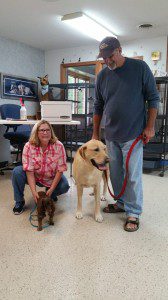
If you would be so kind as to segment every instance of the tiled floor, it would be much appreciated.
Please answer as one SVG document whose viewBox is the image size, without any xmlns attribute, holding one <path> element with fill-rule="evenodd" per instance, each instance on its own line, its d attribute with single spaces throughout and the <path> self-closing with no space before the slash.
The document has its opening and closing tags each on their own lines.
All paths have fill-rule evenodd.
<svg viewBox="0 0 168 300">
<path fill-rule="evenodd" d="M 25 190 L 26 210 L 21 216 L 12 215 L 13 195 L 9 172 L 4 176 L 0 176 L 0 191 L 1 201 L 0 218 L 1 222 L 0 255 L 0 299 L 6 300 L 29 299 L 39 300 L 44 299 L 104 299 L 140 299 L 155 299 L 168 299 L 168 202 L 168 174 L 163 179 L 155 174 L 143 174 L 144 188 L 144 212 L 141 218 L 140 229 L 134 233 L 128 233 L 123 230 L 124 214 L 109 215 L 103 214 L 104 220 L 101 224 L 94 221 L 93 217 L 94 199 L 89 195 L 90 189 L 85 189 L 83 203 L 83 210 L 84 218 L 80 220 L 75 219 L 76 201 L 76 189 L 70 177 L 71 188 L 68 194 L 60 197 L 56 206 L 55 223 L 54 227 L 49 227 L 39 232 L 29 224 L 29 214 L 34 204 L 28 185 Z M 103 201 L 101 207 L 106 206 Z"/>
</svg>

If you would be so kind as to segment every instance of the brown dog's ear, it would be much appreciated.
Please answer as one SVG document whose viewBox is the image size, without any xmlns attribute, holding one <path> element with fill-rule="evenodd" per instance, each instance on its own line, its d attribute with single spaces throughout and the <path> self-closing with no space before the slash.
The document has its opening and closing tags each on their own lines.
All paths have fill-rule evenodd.
<svg viewBox="0 0 168 300">
<path fill-rule="evenodd" d="M 48 78 L 48 74 L 47 73 L 44 77 L 44 78 Z"/>
<path fill-rule="evenodd" d="M 47 210 L 48 202 L 47 198 L 45 197 L 41 199 L 42 201 L 42 205 L 44 210 L 46 211 Z"/>
<path fill-rule="evenodd" d="M 80 156 L 84 159 L 85 159 L 85 151 L 87 148 L 88 147 L 84 146 L 80 148 L 79 151 Z"/>
<path fill-rule="evenodd" d="M 37 208 L 38 214 L 41 214 L 42 208 L 42 204 L 43 206 L 42 202 L 42 198 L 40 196 L 37 202 Z"/>
<path fill-rule="evenodd" d="M 41 80 L 43 78 L 38 76 L 37 78 L 39 78 Z"/>
</svg>

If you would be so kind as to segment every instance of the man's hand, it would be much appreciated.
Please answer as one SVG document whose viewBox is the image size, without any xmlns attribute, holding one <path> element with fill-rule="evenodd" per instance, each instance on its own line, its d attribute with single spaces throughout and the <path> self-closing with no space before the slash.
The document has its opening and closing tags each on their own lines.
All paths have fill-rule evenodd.
<svg viewBox="0 0 168 300">
<path fill-rule="evenodd" d="M 94 135 L 93 134 L 92 139 L 99 140 L 99 136 L 98 135 Z"/>
<path fill-rule="evenodd" d="M 146 127 L 143 132 L 142 134 L 143 136 L 144 142 L 147 143 L 149 142 L 151 138 L 155 136 L 155 132 L 154 128 Z"/>
<path fill-rule="evenodd" d="M 38 192 L 37 191 L 33 191 L 35 192 L 32 192 L 33 196 L 34 199 L 36 203 L 37 203 L 37 202 L 39 198 Z"/>
</svg>

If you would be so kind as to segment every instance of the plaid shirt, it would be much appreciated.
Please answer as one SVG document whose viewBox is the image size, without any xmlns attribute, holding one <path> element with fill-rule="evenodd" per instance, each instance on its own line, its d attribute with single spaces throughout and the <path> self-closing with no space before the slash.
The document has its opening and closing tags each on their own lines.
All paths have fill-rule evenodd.
<svg viewBox="0 0 168 300">
<path fill-rule="evenodd" d="M 24 147 L 22 156 L 23 168 L 24 171 L 30 171 L 34 172 L 36 181 L 47 187 L 50 187 L 52 183 L 57 171 L 62 172 L 66 171 L 67 169 L 66 158 L 65 150 L 63 144 L 59 141 L 57 141 L 53 144 L 49 144 L 46 150 L 43 152 L 41 147 L 32 145 L 28 142 L 26 143 Z"/>
</svg>

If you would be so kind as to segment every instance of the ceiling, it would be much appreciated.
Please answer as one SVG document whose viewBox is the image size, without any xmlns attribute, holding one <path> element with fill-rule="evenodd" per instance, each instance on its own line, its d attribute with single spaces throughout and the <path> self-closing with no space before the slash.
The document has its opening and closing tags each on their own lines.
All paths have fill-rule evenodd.
<svg viewBox="0 0 168 300">
<path fill-rule="evenodd" d="M 59 0 L 0 0 L 0 36 L 15 40 L 43 50 L 58 49 L 90 45 L 98 45 L 98 42 L 71 29 L 65 24 L 60 21 L 61 17 L 66 14 L 82 11 L 113 31 L 118 37 L 121 42 L 146 38 L 151 38 L 166 35 L 168 35 L 168 0 L 114 0 Z M 142 23 L 150 23 L 154 24 L 154 28 L 141 30 L 136 27 Z"/>
</svg>

